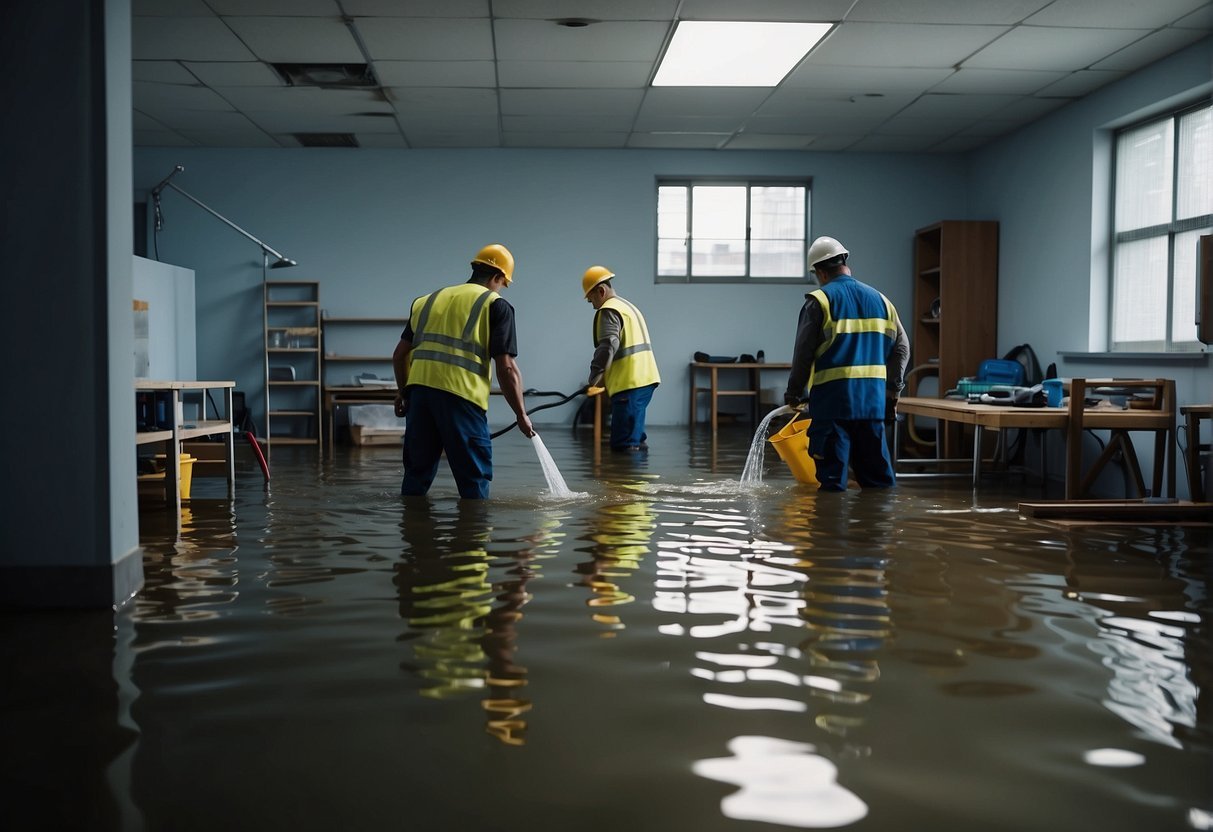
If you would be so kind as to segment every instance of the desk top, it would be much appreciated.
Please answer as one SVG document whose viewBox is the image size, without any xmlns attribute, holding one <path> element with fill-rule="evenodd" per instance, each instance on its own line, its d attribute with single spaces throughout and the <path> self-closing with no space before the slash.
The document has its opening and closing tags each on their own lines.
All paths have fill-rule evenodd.
<svg viewBox="0 0 1213 832">
<path fill-rule="evenodd" d="M 696 368 L 712 368 L 727 369 L 731 368 L 740 369 L 773 369 L 790 370 L 792 366 L 791 363 L 769 362 L 757 362 L 749 363 L 731 362 L 723 363 L 703 362 L 691 361 L 689 367 Z"/>
<path fill-rule="evenodd" d="M 138 390 L 175 390 L 198 389 L 229 388 L 234 388 L 237 382 L 231 380 L 227 381 L 163 381 L 140 379 L 134 379 L 134 387 Z"/>
<path fill-rule="evenodd" d="M 1068 407 L 1021 407 L 971 403 L 957 399 L 914 397 L 903 397 L 898 400 L 897 408 L 899 412 L 998 429 L 1005 428 L 1066 428 L 1069 422 Z M 1167 428 L 1174 419 L 1174 414 L 1168 411 L 1144 409 L 1117 409 L 1102 407 L 1092 407 L 1083 410 L 1083 426 L 1089 428 L 1118 428 L 1128 430 L 1146 430 Z"/>
</svg>

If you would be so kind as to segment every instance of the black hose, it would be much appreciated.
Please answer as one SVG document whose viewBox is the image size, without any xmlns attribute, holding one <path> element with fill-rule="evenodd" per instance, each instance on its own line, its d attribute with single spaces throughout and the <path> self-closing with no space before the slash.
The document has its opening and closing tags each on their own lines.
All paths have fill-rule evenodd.
<svg viewBox="0 0 1213 832">
<path fill-rule="evenodd" d="M 582 387 L 573 393 L 566 396 L 562 393 L 557 391 L 541 391 L 529 390 L 525 391 L 525 395 L 548 396 L 562 396 L 561 400 L 537 406 L 525 412 L 528 416 L 539 411 L 563 405 L 583 394 L 589 389 L 588 385 Z M 503 429 L 490 434 L 491 439 L 497 438 L 517 426 L 517 420 Z"/>
</svg>

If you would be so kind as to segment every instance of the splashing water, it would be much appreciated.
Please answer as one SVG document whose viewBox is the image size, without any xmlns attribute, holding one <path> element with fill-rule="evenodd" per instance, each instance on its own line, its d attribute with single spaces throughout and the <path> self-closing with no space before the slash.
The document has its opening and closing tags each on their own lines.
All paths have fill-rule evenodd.
<svg viewBox="0 0 1213 832">
<path fill-rule="evenodd" d="M 742 486 L 754 486 L 762 483 L 767 429 L 770 423 L 775 417 L 789 413 L 792 409 L 785 405 L 772 411 L 764 417 L 755 433 L 743 471 L 740 482 Z"/>
<path fill-rule="evenodd" d="M 537 454 L 551 496 L 558 498 L 571 498 L 576 495 L 569 489 L 557 467 L 554 460 L 538 434 L 536 433 L 531 438 Z"/>
</svg>

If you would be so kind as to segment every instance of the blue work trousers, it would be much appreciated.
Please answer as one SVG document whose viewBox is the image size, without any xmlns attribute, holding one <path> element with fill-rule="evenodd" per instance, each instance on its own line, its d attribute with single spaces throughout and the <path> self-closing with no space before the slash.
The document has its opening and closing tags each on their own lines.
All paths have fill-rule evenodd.
<svg viewBox="0 0 1213 832">
<path fill-rule="evenodd" d="M 645 431 L 646 409 L 658 384 L 653 384 L 648 386 L 626 390 L 611 396 L 611 414 L 610 447 L 614 450 L 623 450 L 645 446 L 647 435 Z"/>
<path fill-rule="evenodd" d="M 404 475 L 400 493 L 405 496 L 419 496 L 427 493 L 436 475 L 441 456 L 445 452 L 461 497 L 467 499 L 487 499 L 492 478 L 492 448 L 486 412 L 467 400 L 445 391 L 418 385 L 408 387 L 408 408 L 403 446 Z"/>
<path fill-rule="evenodd" d="M 857 483 L 864 488 L 887 488 L 895 485 L 895 476 L 885 437 L 884 424 L 882 420 L 834 420 L 813 418 L 808 429 L 808 453 L 815 462 L 817 478 L 822 491 L 846 491 L 848 482 L 848 464 L 854 471 Z"/>
</svg>

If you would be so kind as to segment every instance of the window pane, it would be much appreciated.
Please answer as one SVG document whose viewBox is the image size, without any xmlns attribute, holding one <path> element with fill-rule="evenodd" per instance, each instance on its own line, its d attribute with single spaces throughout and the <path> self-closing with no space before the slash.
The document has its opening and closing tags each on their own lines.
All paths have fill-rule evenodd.
<svg viewBox="0 0 1213 832">
<path fill-rule="evenodd" d="M 658 239 L 658 275 L 667 276 L 685 276 L 687 272 L 687 245 L 685 239 Z"/>
<path fill-rule="evenodd" d="M 804 187 L 784 186 L 770 187 L 752 187 L 751 192 L 751 238 L 756 239 L 803 240 L 805 233 L 805 191 Z"/>
<path fill-rule="evenodd" d="M 692 242 L 692 276 L 745 276 L 745 240 L 726 240 L 695 237 Z"/>
<path fill-rule="evenodd" d="M 693 186 L 692 191 L 692 245 L 691 274 L 699 276 L 741 276 L 745 274 L 746 224 L 746 188 L 741 186 Z"/>
<path fill-rule="evenodd" d="M 1164 349 L 1166 342 L 1168 255 L 1168 238 L 1163 236 L 1119 244 L 1115 251 L 1112 337 L 1114 349 Z"/>
<path fill-rule="evenodd" d="M 1213 213 L 1213 107 L 1208 107 L 1181 117 L 1179 124 L 1179 177 L 1177 199 L 1177 219 L 1184 219 Z"/>
<path fill-rule="evenodd" d="M 771 240 L 763 240 L 753 239 L 751 243 L 751 276 L 770 277 L 804 277 L 806 268 L 803 241 Z"/>
<path fill-rule="evenodd" d="M 1199 347 L 1195 322 L 1196 296 L 1196 270 L 1198 241 L 1202 233 L 1207 233 L 1207 229 L 1177 234 L 1175 238 L 1172 331 L 1172 340 L 1176 346 Z"/>
<path fill-rule="evenodd" d="M 1164 120 L 1126 131 L 1119 136 L 1117 144 L 1115 226 L 1117 232 L 1169 223 L 1172 217 L 1173 119 L 1169 118 Z"/>
<path fill-rule="evenodd" d="M 657 210 L 658 218 L 658 253 L 657 274 L 662 275 L 687 275 L 688 197 L 688 188 L 684 186 L 659 186 Z"/>
<path fill-rule="evenodd" d="M 687 193 L 688 189 L 684 186 L 659 186 L 658 191 L 658 237 L 665 239 L 685 239 L 687 232 Z"/>
</svg>

